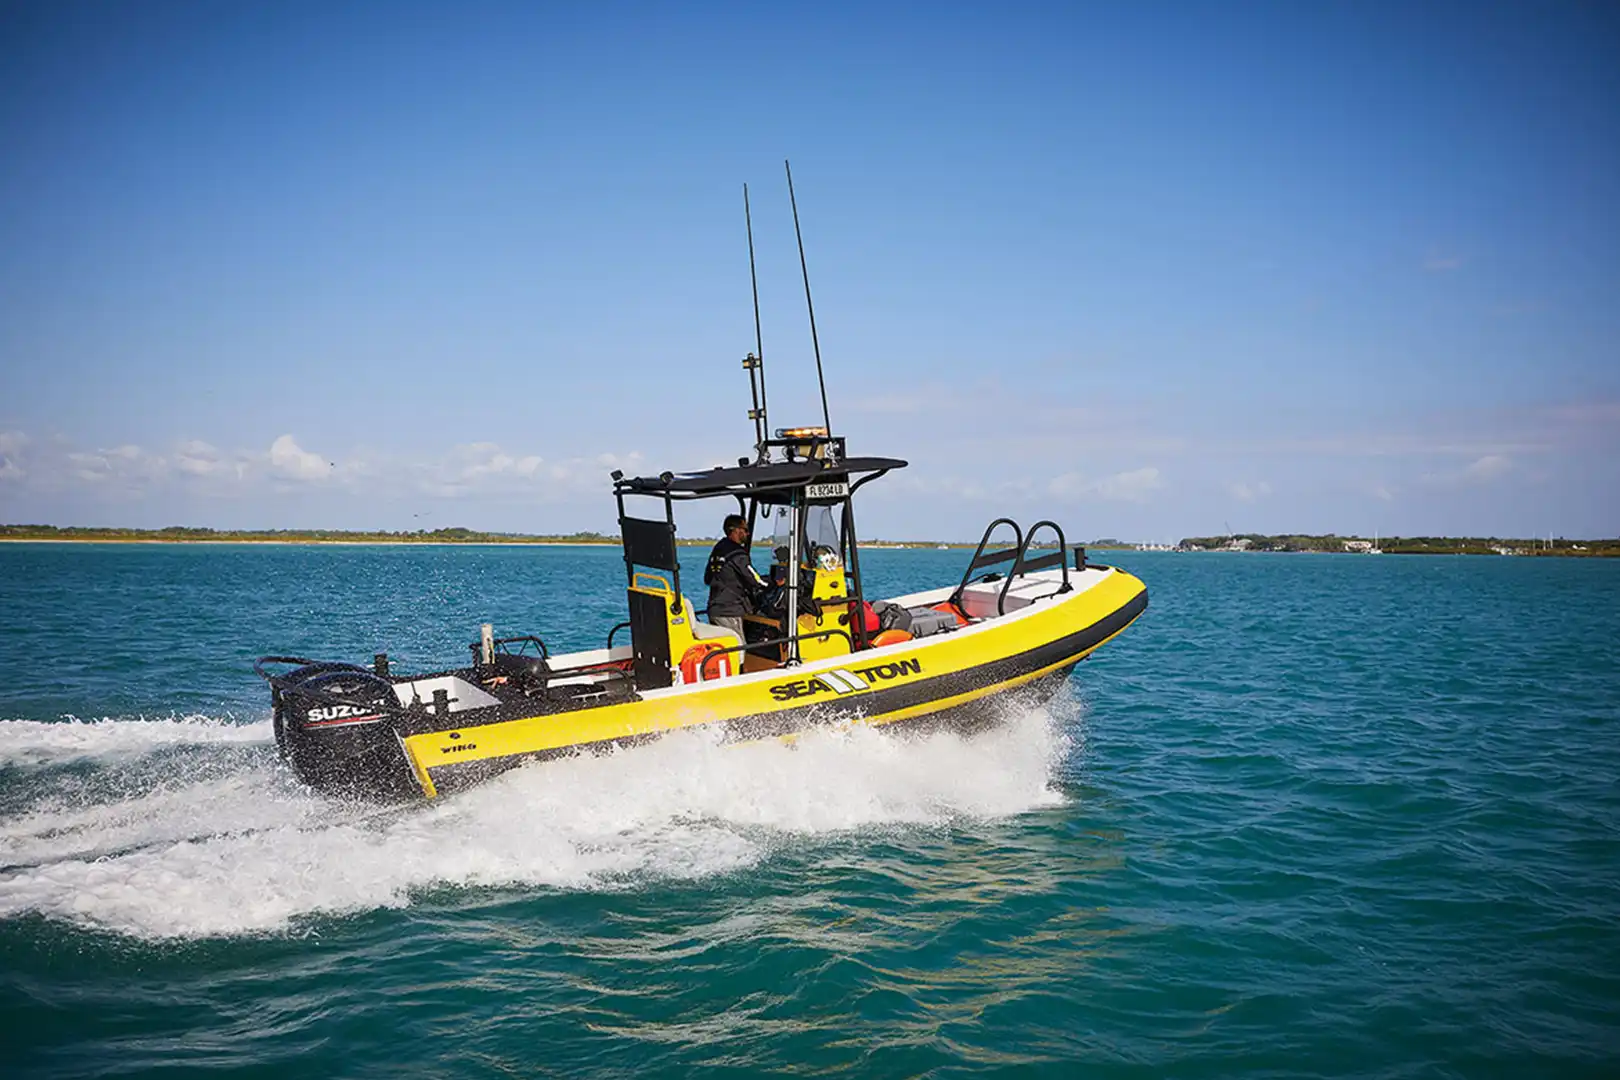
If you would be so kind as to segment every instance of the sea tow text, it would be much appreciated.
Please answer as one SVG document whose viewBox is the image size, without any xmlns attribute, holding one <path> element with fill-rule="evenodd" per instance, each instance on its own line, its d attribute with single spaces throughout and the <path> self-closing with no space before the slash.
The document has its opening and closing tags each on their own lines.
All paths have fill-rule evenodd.
<svg viewBox="0 0 1620 1080">
<path fill-rule="evenodd" d="M 855 669 L 837 669 L 813 678 L 797 680 L 768 687 L 771 694 L 777 701 L 788 701 L 821 693 L 846 694 L 868 689 L 877 682 L 921 673 L 921 661 L 913 658 Z"/>
</svg>

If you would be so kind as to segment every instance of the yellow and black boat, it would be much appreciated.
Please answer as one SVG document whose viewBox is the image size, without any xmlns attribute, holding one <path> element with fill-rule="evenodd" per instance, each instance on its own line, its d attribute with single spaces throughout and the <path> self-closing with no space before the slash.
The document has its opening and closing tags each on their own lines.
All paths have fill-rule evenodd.
<svg viewBox="0 0 1620 1080">
<path fill-rule="evenodd" d="M 856 492 L 907 462 L 893 458 L 851 457 L 827 425 L 768 432 L 761 349 L 744 360 L 754 394 L 755 454 L 732 467 L 635 477 L 612 473 L 622 539 L 628 619 L 608 632 L 604 648 L 554 656 L 539 636 L 497 638 L 486 624 L 466 667 L 414 675 L 393 672 L 385 653 L 366 666 L 287 656 L 263 657 L 254 667 L 271 687 L 275 733 L 281 752 L 304 782 L 327 792 L 385 797 L 435 797 L 529 761 L 632 744 L 686 729 L 717 726 L 734 739 L 781 737 L 836 723 L 983 722 L 992 696 L 1019 688 L 1049 694 L 1083 658 L 1127 627 L 1148 604 L 1144 583 L 1120 569 L 1088 563 L 1083 547 L 1070 548 L 1059 525 L 1043 520 L 1026 531 L 1005 517 L 989 524 L 960 579 L 911 595 L 871 599 L 863 587 L 854 512 Z M 676 542 L 675 503 L 708 499 L 732 500 L 750 528 L 767 523 L 774 535 L 771 589 L 757 614 L 745 617 L 742 636 L 705 620 L 684 592 Z M 631 513 L 636 506 L 659 508 L 647 517 Z"/>
</svg>

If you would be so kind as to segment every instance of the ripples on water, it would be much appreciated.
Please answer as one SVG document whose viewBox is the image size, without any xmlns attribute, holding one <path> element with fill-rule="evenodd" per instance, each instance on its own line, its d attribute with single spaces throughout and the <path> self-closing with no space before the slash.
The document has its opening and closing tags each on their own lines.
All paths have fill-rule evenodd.
<svg viewBox="0 0 1620 1080">
<path fill-rule="evenodd" d="M 554 632 L 570 610 L 609 626 L 618 600 L 613 553 L 492 549 L 0 549 L 0 670 L 0 1010 L 24 1071 L 65 1075 L 177 1065 L 255 1066 L 322 1074 L 695 1071 L 965 1075 L 1002 1067 L 1053 1075 L 1607 1075 L 1620 1057 L 1620 745 L 1620 566 L 1523 560 L 1141 555 L 1125 558 L 1154 593 L 1148 616 L 1081 669 L 1070 694 L 972 739 L 851 730 L 725 749 L 696 733 L 625 753 L 528 768 L 436 805 L 383 810 L 310 796 L 277 765 L 250 657 L 282 649 L 363 657 L 384 646 L 416 665 L 459 659 L 478 622 Z M 877 585 L 911 588 L 960 567 L 961 553 L 876 552 L 864 559 Z M 37 663 L 43 643 L 77 664 Z"/>
</svg>

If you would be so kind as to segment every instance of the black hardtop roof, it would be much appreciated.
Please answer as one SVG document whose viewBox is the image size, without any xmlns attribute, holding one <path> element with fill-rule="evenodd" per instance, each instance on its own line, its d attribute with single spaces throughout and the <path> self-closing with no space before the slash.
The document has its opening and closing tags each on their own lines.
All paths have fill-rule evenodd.
<svg viewBox="0 0 1620 1080">
<path fill-rule="evenodd" d="M 836 461 L 815 458 L 718 468 L 701 471 L 649 477 L 622 478 L 615 482 L 615 490 L 624 494 L 670 495 L 692 497 L 715 495 L 746 495 L 761 492 L 802 487 L 811 483 L 835 481 L 859 473 L 878 473 L 905 467 L 908 462 L 898 459 L 875 457 L 857 457 Z"/>
</svg>

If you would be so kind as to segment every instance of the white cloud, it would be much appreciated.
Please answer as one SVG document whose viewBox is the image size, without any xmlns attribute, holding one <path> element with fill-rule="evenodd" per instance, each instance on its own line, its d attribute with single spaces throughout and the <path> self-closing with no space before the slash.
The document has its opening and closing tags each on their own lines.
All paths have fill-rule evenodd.
<svg viewBox="0 0 1620 1080">
<path fill-rule="evenodd" d="M 1232 495 L 1240 501 L 1247 503 L 1251 503 L 1272 493 L 1271 485 L 1265 481 L 1259 481 L 1254 483 L 1235 482 L 1228 485 L 1228 489 Z"/>
<path fill-rule="evenodd" d="M 1441 273 L 1454 271 L 1459 269 L 1465 265 L 1466 260 L 1462 255 L 1452 252 L 1431 251 L 1424 261 L 1423 266 L 1426 271 L 1433 273 Z"/>
<path fill-rule="evenodd" d="M 627 473 L 640 467 L 644 457 L 640 451 L 632 451 L 627 454 L 603 453 L 597 456 L 596 463 L 605 470 L 621 469 Z"/>
<path fill-rule="evenodd" d="M 885 491 L 897 494 L 901 493 L 918 495 L 928 499 L 949 499 L 957 501 L 978 501 L 988 497 L 992 493 L 980 480 L 957 473 L 944 473 L 925 467 L 902 470 L 883 481 Z"/>
<path fill-rule="evenodd" d="M 276 439 L 270 447 L 269 460 L 273 473 L 280 479 L 305 482 L 320 481 L 329 477 L 335 465 L 324 458 L 301 448 L 291 434 L 284 434 Z"/>
<path fill-rule="evenodd" d="M 1164 487 L 1159 468 L 1146 467 L 1131 471 L 1118 473 L 1099 482 L 1097 491 L 1101 498 L 1134 502 L 1146 502 L 1150 494 Z"/>
<path fill-rule="evenodd" d="M 420 465 L 422 476 L 421 487 L 426 493 L 438 496 L 453 496 L 505 486 L 524 486 L 540 479 L 543 475 L 544 459 L 537 455 L 517 456 L 506 452 L 497 444 L 485 442 L 456 446 L 440 460 Z"/>
<path fill-rule="evenodd" d="M 174 457 L 174 464 L 176 469 L 183 473 L 194 476 L 208 476 L 227 473 L 232 469 L 232 465 L 223 459 L 219 451 L 208 443 L 196 440 L 182 442 Z"/>
<path fill-rule="evenodd" d="M 279 435 L 265 451 L 230 450 L 198 439 L 177 440 L 162 454 L 132 444 L 93 450 L 80 449 L 61 436 L 38 442 L 20 431 L 0 432 L 0 480 L 8 494 L 28 492 L 39 495 L 77 490 L 102 500 L 151 496 L 161 491 L 201 498 L 230 498 L 309 486 L 360 493 L 382 500 L 426 496 L 433 499 L 518 498 L 554 501 L 606 493 L 611 468 L 634 470 L 644 463 L 641 451 L 591 452 L 559 460 L 505 448 L 491 441 L 465 444 L 411 456 L 358 448 L 336 462 L 301 446 L 293 434 Z"/>
<path fill-rule="evenodd" d="M 131 491 L 143 488 L 147 483 L 161 479 L 167 471 L 167 462 L 162 456 L 149 453 L 137 445 L 127 444 L 116 447 L 89 452 L 70 452 L 65 456 L 69 473 L 73 478 L 88 484 L 103 486 L 120 491 Z"/>
<path fill-rule="evenodd" d="M 866 393 L 839 402 L 834 411 L 848 410 L 857 413 L 885 416 L 932 415 L 943 413 L 961 414 L 990 403 L 1005 400 L 1006 394 L 993 380 L 972 386 L 947 386 L 936 383 L 924 383 L 908 387 L 902 393 Z"/>
<path fill-rule="evenodd" d="M 29 441 L 26 435 L 20 432 L 9 432 L 0 432 L 0 481 L 19 481 L 26 474 L 22 461 L 25 449 Z"/>
<path fill-rule="evenodd" d="M 1144 503 L 1148 501 L 1152 493 L 1165 487 L 1159 468 L 1150 466 L 1118 473 L 1095 480 L 1089 480 L 1082 474 L 1075 472 L 1060 475 L 1048 483 L 1048 493 L 1060 498 L 1079 498 L 1094 497 L 1105 500 Z"/>
<path fill-rule="evenodd" d="M 455 446 L 438 459 L 410 461 L 381 459 L 371 470 L 400 485 L 437 498 L 508 494 L 550 498 L 580 494 L 598 494 L 607 490 L 609 472 L 615 468 L 633 472 L 644 459 L 641 451 L 605 452 L 553 461 L 540 455 L 511 452 L 494 443 L 486 442 Z"/>
<path fill-rule="evenodd" d="M 1487 483 L 1503 475 L 1512 468 L 1512 461 L 1504 455 L 1490 454 L 1478 458 L 1462 471 L 1462 479 L 1475 483 Z"/>
<path fill-rule="evenodd" d="M 1463 487 L 1480 487 L 1489 485 L 1515 470 L 1513 459 L 1501 454 L 1487 454 L 1479 457 L 1463 468 L 1445 471 L 1425 473 L 1421 478 L 1422 482 L 1431 487 L 1446 489 L 1455 489 Z"/>
<path fill-rule="evenodd" d="M 1073 405 L 1072 395 L 1057 394 L 996 397 L 992 387 L 978 399 L 973 424 L 954 431 L 948 447 L 928 447 L 932 457 L 951 455 L 960 460 L 1054 458 L 1077 460 L 1080 455 L 1127 454 L 1156 461 L 1192 455 L 1205 459 L 1215 455 L 1286 458 L 1290 463 L 1302 456 L 1345 459 L 1419 457 L 1474 459 L 1491 455 L 1507 456 L 1518 462 L 1535 455 L 1613 447 L 1620 439 L 1620 401 L 1606 400 L 1484 409 L 1450 408 L 1373 415 L 1327 403 L 1304 411 L 1256 413 L 1237 405 L 1218 411 L 1170 394 L 1148 401 L 1095 398 L 1086 405 Z"/>
</svg>

